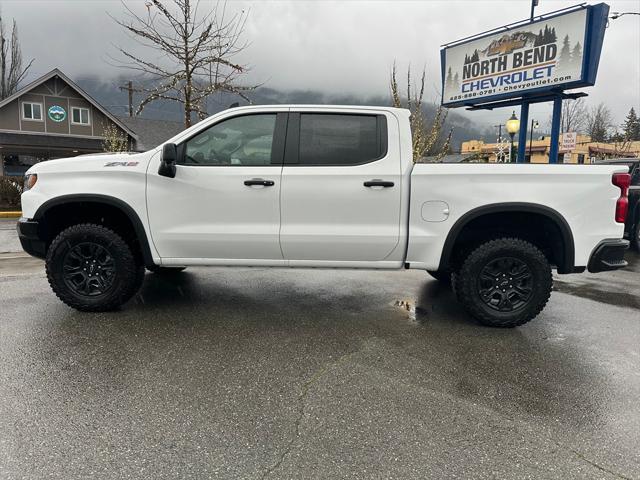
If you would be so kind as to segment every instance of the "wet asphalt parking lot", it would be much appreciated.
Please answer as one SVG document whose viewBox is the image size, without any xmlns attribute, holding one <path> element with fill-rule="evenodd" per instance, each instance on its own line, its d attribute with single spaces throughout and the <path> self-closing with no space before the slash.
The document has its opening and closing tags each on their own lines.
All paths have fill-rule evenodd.
<svg viewBox="0 0 640 480">
<path fill-rule="evenodd" d="M 120 311 L 106 314 L 78 313 L 59 302 L 49 289 L 40 261 L 0 250 L 0 479 L 230 478 L 255 479 L 330 478 L 553 478 L 640 479 L 640 257 L 629 252 L 630 269 L 613 273 L 559 277 L 549 305 L 539 317 L 526 326 L 510 331 L 479 327 L 458 307 L 451 292 L 421 272 L 359 272 L 355 271 L 192 268 L 170 280 L 147 273 L 141 293 Z M 5 222 L 0 222 L 0 246 L 13 240 Z"/>
</svg>

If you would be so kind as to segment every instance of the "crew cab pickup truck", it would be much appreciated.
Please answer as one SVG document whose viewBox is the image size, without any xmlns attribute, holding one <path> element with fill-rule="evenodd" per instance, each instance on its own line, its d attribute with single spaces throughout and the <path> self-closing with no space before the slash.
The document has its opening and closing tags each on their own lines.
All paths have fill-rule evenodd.
<svg viewBox="0 0 640 480">
<path fill-rule="evenodd" d="M 146 153 L 85 156 L 39 163 L 27 171 L 18 230 L 24 250 L 46 260 L 46 273 L 53 291 L 66 304 L 83 312 L 115 309 L 133 297 L 143 282 L 145 269 L 165 275 L 192 266 L 243 266 L 354 269 L 421 269 L 443 282 L 451 281 L 459 300 L 473 317 L 488 326 L 513 327 L 531 320 L 545 307 L 552 290 L 552 267 L 562 274 L 616 269 L 626 266 L 623 256 L 629 242 L 622 239 L 630 178 L 625 165 L 414 164 L 412 160 L 412 140 L 408 110 L 380 107 L 312 106 L 261 106 L 230 109 L 210 117 Z"/>
</svg>

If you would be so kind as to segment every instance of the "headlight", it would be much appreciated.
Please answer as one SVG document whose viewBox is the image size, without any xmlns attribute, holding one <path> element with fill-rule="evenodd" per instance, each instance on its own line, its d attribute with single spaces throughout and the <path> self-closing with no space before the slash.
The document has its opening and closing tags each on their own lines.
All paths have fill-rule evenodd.
<svg viewBox="0 0 640 480">
<path fill-rule="evenodd" d="M 29 190 L 34 187 L 36 183 L 38 178 L 37 174 L 29 174 L 24 176 L 24 186 L 23 191 L 25 192 Z"/>
</svg>

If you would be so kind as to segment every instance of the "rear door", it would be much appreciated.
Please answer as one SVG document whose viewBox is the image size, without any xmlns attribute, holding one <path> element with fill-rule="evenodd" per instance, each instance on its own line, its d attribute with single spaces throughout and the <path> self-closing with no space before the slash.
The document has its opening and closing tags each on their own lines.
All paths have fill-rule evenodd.
<svg viewBox="0 0 640 480">
<path fill-rule="evenodd" d="M 328 263 L 361 262 L 380 262 L 395 257 L 391 253 L 399 249 L 401 193 L 402 182 L 397 119 L 389 113 L 366 110 L 359 111 L 321 110 L 310 108 L 295 108 L 290 112 L 288 124 L 284 165 L 282 173 L 280 243 L 284 257 L 292 265 L 320 265 Z"/>
</svg>

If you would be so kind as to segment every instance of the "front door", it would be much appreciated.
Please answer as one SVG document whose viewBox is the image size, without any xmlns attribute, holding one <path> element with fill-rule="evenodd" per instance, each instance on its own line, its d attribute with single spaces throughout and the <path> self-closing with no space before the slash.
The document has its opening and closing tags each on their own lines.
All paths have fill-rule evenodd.
<svg viewBox="0 0 640 480">
<path fill-rule="evenodd" d="M 284 263 L 279 243 L 281 171 L 286 112 L 241 115 L 224 119 L 201 131 L 178 145 L 178 159 L 175 178 L 161 176 L 150 168 L 147 189 L 149 220 L 153 242 L 164 263 L 179 263 L 183 259 L 209 259 L 204 263 L 241 264 L 246 260 L 264 260 L 268 264 Z"/>
<path fill-rule="evenodd" d="M 282 214 L 280 239 L 284 257 L 293 265 L 320 265 L 330 263 L 355 264 L 388 261 L 401 262 L 399 241 L 402 179 L 397 121 L 392 115 L 367 111 L 355 114 L 301 108 L 289 114 L 285 159 L 282 176 L 281 209 Z"/>
</svg>

